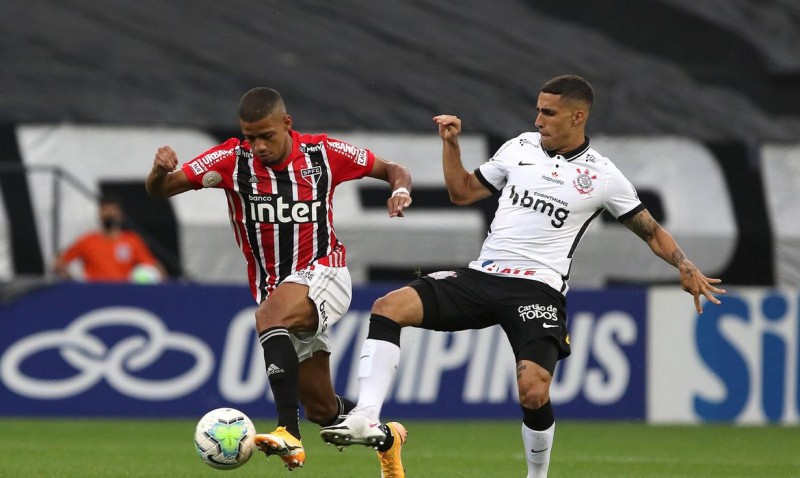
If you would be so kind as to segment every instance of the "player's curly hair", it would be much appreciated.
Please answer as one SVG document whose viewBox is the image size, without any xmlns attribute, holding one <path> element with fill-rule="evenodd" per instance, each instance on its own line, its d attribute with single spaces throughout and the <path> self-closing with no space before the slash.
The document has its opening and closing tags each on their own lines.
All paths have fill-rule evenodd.
<svg viewBox="0 0 800 478">
<path fill-rule="evenodd" d="M 594 90 L 587 80 L 577 75 L 563 75 L 548 80 L 541 88 L 540 92 L 558 95 L 568 99 L 578 100 L 584 102 L 591 108 L 594 101 Z"/>
<path fill-rule="evenodd" d="M 264 118 L 279 109 L 285 111 L 285 106 L 282 97 L 279 92 L 271 88 L 263 87 L 257 87 L 250 90 L 243 95 L 239 104 L 239 119 L 246 122 L 255 122 Z"/>
</svg>

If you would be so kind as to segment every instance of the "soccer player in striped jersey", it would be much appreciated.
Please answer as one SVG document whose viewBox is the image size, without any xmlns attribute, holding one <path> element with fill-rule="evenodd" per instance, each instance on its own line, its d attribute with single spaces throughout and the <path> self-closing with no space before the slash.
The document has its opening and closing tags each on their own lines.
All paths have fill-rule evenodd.
<svg viewBox="0 0 800 478">
<path fill-rule="evenodd" d="M 178 167 L 178 157 L 170 146 L 158 148 L 146 185 L 150 196 L 164 198 L 203 188 L 220 188 L 225 191 L 231 224 L 236 241 L 246 259 L 251 292 L 259 306 L 256 312 L 256 328 L 264 353 L 266 371 L 275 400 L 278 418 L 277 429 L 271 433 L 256 435 L 255 442 L 267 455 L 279 455 L 289 470 L 303 466 L 305 459 L 299 428 L 299 401 L 309 420 L 324 426 L 333 425 L 353 408 L 354 403 L 335 394 L 331 379 L 329 362 L 330 340 L 327 329 L 347 312 L 352 294 L 351 280 L 346 265 L 346 250 L 334 231 L 332 200 L 335 187 L 340 183 L 369 176 L 388 182 L 391 190 L 387 203 L 389 217 L 402 217 L 404 209 L 411 205 L 411 177 L 406 167 L 382 159 L 369 150 L 355 147 L 322 134 L 303 134 L 292 129 L 292 120 L 279 93 L 273 89 L 261 87 L 249 91 L 241 98 L 238 111 L 244 141 L 234 137 Z M 384 428 L 388 436 L 378 451 L 384 475 L 391 476 L 401 467 L 399 448 L 405 440 L 405 429 L 399 424 L 387 424 Z"/>
<path fill-rule="evenodd" d="M 498 196 L 498 207 L 478 259 L 461 269 L 431 273 L 377 300 L 373 306 L 368 336 L 362 348 L 359 371 L 360 392 L 357 406 L 342 423 L 324 428 L 320 433 L 325 441 L 339 445 L 376 443 L 384 439 L 379 424 L 381 408 L 398 364 L 401 327 L 409 326 L 444 331 L 476 329 L 497 325 L 503 327 L 516 357 L 519 400 L 522 408 L 522 435 L 528 467 L 528 478 L 547 477 L 555 425 L 549 390 L 556 363 L 570 354 L 565 295 L 574 252 L 589 225 L 604 209 L 644 240 L 656 255 L 677 268 L 683 289 L 693 295 L 697 312 L 702 313 L 701 296 L 718 305 L 715 295 L 726 292 L 714 286 L 721 280 L 707 278 L 686 256 L 669 232 L 659 225 L 640 201 L 634 188 L 609 159 L 592 149 L 584 130 L 594 100 L 593 88 L 581 77 L 570 75 L 553 78 L 539 92 L 535 125 L 539 132 L 527 132 L 506 142 L 489 161 L 470 173 L 462 165 L 458 140 L 462 123 L 456 116 L 444 115 L 434 117 L 443 141 L 443 166 L 446 185 L 453 204 L 468 205 L 492 195 Z"/>
</svg>

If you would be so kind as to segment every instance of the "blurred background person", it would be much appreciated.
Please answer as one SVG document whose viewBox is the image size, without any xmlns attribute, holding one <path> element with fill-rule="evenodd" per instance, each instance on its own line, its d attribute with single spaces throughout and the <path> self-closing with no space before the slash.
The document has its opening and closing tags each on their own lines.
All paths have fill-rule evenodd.
<svg viewBox="0 0 800 478">
<path fill-rule="evenodd" d="M 120 203 L 116 198 L 107 196 L 100 199 L 99 206 L 99 217 L 101 228 L 84 234 L 58 256 L 54 268 L 58 276 L 65 279 L 82 279 L 88 282 L 159 282 L 168 277 L 165 268 L 155 257 L 139 234 L 125 228 L 126 216 Z M 80 261 L 82 268 L 82 276 L 77 275 L 74 267 L 70 265 L 75 261 Z"/>
</svg>

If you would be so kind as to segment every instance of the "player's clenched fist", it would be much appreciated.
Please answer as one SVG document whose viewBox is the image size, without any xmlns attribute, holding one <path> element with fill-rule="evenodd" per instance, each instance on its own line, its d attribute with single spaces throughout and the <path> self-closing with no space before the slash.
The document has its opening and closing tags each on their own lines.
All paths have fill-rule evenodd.
<svg viewBox="0 0 800 478">
<path fill-rule="evenodd" d="M 178 157 L 174 150 L 169 146 L 164 146 L 157 149 L 154 161 L 154 170 L 162 173 L 174 171 L 178 164 Z"/>
<path fill-rule="evenodd" d="M 454 139 L 461 131 L 461 121 L 457 116 L 451 115 L 438 115 L 432 119 L 438 124 L 440 137 L 444 140 Z"/>
</svg>

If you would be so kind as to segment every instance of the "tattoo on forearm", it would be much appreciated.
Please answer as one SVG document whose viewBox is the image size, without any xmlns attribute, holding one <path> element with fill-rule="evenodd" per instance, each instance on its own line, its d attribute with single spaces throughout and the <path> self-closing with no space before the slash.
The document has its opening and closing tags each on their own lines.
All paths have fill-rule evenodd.
<svg viewBox="0 0 800 478">
<path fill-rule="evenodd" d="M 661 227 L 655 219 L 654 219 L 648 214 L 641 212 L 629 220 L 628 227 L 642 239 L 646 242 L 649 242 L 653 237 L 658 229 Z"/>
<path fill-rule="evenodd" d="M 691 274 L 692 273 L 697 270 L 693 263 L 690 261 L 688 259 L 682 250 L 679 248 L 672 252 L 671 258 L 674 264 L 677 268 L 681 263 L 685 262 L 685 267 L 684 272 Z"/>
</svg>

